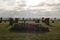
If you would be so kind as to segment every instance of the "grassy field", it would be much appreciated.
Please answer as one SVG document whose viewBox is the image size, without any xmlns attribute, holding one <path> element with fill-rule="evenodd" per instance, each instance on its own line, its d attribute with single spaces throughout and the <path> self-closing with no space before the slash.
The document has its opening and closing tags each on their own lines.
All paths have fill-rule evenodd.
<svg viewBox="0 0 60 40">
<path fill-rule="evenodd" d="M 9 32 L 9 30 L 8 30 L 10 26 L 9 27 L 8 22 L 6 23 L 2 22 L 1 24 L 0 22 L 0 40 L 60 40 L 60 21 L 55 21 L 55 23 L 49 23 L 53 26 L 48 26 L 41 22 L 42 25 L 48 27 L 50 31 L 51 32 L 43 33 L 23 33 L 13 32 Z"/>
</svg>

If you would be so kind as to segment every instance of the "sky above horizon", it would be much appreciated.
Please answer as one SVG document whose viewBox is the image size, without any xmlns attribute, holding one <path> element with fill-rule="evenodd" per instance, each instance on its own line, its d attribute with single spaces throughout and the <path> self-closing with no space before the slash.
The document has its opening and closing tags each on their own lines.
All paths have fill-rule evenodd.
<svg viewBox="0 0 60 40">
<path fill-rule="evenodd" d="M 56 9 L 59 10 L 60 8 L 60 0 L 0 0 L 0 9 L 9 10 L 16 10 L 29 9 L 45 9 L 51 11 Z"/>
<path fill-rule="evenodd" d="M 34 15 L 35 17 L 40 17 L 41 16 L 59 17 L 60 18 L 60 0 L 0 0 L 0 10 L 3 9 L 3 10 L 8 10 L 9 11 L 10 10 L 14 11 L 14 12 L 8 14 L 8 12 L 6 12 L 7 13 L 5 16 L 3 15 L 5 12 L 2 11 L 0 11 L 0 16 L 4 16 L 4 17 L 8 15 L 11 16 L 12 15 L 13 18 L 13 15 L 14 15 L 14 17 L 19 15 L 20 16 L 21 15 L 25 16 L 25 12 L 28 13 L 28 14 L 26 14 L 26 17 L 29 17 L 30 16 L 30 17 L 33 17 L 33 15 Z M 27 10 L 25 12 L 22 12 L 19 14 L 17 13 L 15 14 L 15 11 L 24 11 L 24 10 Z M 30 10 L 28 11 L 28 10 Z M 32 14 L 34 14 L 32 15 Z M 28 15 L 30 15 L 28 16 Z M 32 11 L 31 11 L 32 10 Z M 1 12 L 2 12 L 2 13 Z M 22 14 L 23 13 L 23 14 Z M 30 13 L 30 14 L 29 14 Z"/>
</svg>

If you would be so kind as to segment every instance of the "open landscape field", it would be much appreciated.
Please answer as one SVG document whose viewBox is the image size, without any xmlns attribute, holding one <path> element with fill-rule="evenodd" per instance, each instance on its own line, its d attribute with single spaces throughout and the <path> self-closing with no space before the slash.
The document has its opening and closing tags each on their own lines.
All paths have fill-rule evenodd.
<svg viewBox="0 0 60 40">
<path fill-rule="evenodd" d="M 52 26 L 45 25 L 44 23 L 40 22 L 40 24 L 49 28 L 50 32 L 42 33 L 28 33 L 16 32 L 9 32 L 9 28 L 12 27 L 8 25 L 9 23 L 8 22 L 4 23 L 5 22 L 0 23 L 0 40 L 60 40 L 60 21 L 55 21 L 55 23 L 51 23 L 50 21 L 50 25 Z"/>
</svg>

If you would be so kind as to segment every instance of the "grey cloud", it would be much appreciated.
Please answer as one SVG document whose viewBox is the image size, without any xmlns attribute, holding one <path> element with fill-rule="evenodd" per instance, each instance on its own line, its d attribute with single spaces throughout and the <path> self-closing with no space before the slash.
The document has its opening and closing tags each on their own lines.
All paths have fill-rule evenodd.
<svg viewBox="0 0 60 40">
<path fill-rule="evenodd" d="M 22 1 L 19 1 L 16 3 L 15 10 L 19 10 L 24 9 L 26 5 L 24 0 L 20 0 Z"/>
<path fill-rule="evenodd" d="M 18 11 L 10 11 L 4 10 L 0 10 L 0 17 L 7 17 L 11 16 L 16 17 L 17 16 L 21 18 L 24 18 L 22 17 L 27 18 L 31 18 L 29 17 L 34 18 L 40 18 L 44 16 L 51 16 L 49 17 L 54 18 L 55 17 L 60 18 L 60 11 L 56 12 L 58 11 L 50 11 L 52 12 L 40 10 L 36 9 L 38 10 L 28 10 Z M 35 12 L 36 11 L 36 14 L 32 14 Z"/>
<path fill-rule="evenodd" d="M 5 5 L 11 6 L 15 4 L 16 0 L 0 0 L 0 4 Z"/>
</svg>

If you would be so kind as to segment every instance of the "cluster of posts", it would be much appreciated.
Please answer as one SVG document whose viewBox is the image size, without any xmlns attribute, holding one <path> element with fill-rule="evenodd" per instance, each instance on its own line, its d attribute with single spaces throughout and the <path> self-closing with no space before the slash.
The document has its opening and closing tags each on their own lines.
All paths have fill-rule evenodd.
<svg viewBox="0 0 60 40">
<path fill-rule="evenodd" d="M 21 20 L 18 18 L 12 19 L 14 18 L 9 18 L 7 21 L 9 21 L 9 25 L 12 25 L 12 28 L 9 30 L 14 30 L 21 31 L 25 31 L 26 30 L 27 32 L 28 28 L 30 32 L 31 30 L 38 31 L 47 31 L 48 33 L 49 29 L 44 27 L 40 24 L 31 24 L 25 23 L 27 21 L 35 21 L 35 23 L 40 23 L 40 21 L 41 21 L 47 25 L 50 25 L 50 18 L 46 18 L 42 17 L 42 19 L 38 19 L 26 20 L 23 18 L 21 19 L 23 20 Z M 0 23 L 2 23 L 3 19 L 2 21 L 2 16 L 0 19 Z M 24 21 L 25 22 L 24 23 L 18 23 L 19 21 Z M 54 23 L 54 20 L 52 20 L 52 23 Z M 6 20 L 4 20 L 5 21 L 6 23 Z"/>
<path fill-rule="evenodd" d="M 35 23 L 40 23 L 40 21 L 41 21 L 47 25 L 51 25 L 50 24 L 50 18 L 46 18 L 42 17 L 42 19 L 33 19 L 30 21 L 35 21 Z M 14 18 L 16 19 L 10 18 L 8 20 L 4 20 L 4 22 L 9 21 L 9 25 L 13 25 L 14 23 L 18 23 L 19 19 L 20 18 Z M 29 20 L 25 20 L 23 17 L 22 20 L 19 21 L 24 21 L 24 25 L 25 23 L 25 22 Z M 0 23 L 2 23 L 3 19 L 2 21 L 2 17 L 0 17 Z M 54 20 L 52 20 L 51 19 L 52 23 L 54 23 Z M 56 19 L 55 17 L 54 19 Z"/>
</svg>

